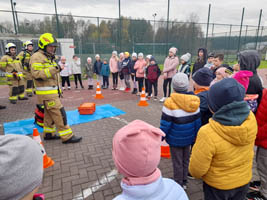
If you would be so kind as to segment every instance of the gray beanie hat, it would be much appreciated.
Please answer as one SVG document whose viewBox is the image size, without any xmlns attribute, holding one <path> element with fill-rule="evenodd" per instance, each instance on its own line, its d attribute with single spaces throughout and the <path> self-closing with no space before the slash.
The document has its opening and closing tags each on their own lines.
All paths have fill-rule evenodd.
<svg viewBox="0 0 267 200">
<path fill-rule="evenodd" d="M 21 199 L 28 194 L 41 185 L 43 173 L 43 157 L 41 147 L 36 141 L 27 136 L 15 135 L 7 135 L 5 136 L 0 136 L 0 200 L 14 200 Z"/>
<path fill-rule="evenodd" d="M 172 86 L 176 93 L 177 92 L 183 92 L 187 91 L 189 87 L 189 83 L 188 76 L 184 73 L 177 73 L 177 75 L 176 73 L 174 77 L 173 75 L 172 82 Z"/>
<path fill-rule="evenodd" d="M 189 53 L 187 53 L 181 56 L 181 60 L 185 60 L 183 61 L 188 62 L 190 60 L 191 56 L 191 54 Z"/>
</svg>

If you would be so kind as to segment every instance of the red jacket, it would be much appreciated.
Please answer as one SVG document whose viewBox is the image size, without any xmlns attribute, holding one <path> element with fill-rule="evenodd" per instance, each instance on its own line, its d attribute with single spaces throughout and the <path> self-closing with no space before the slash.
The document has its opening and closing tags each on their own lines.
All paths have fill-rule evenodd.
<svg viewBox="0 0 267 200">
<path fill-rule="evenodd" d="M 258 125 L 258 132 L 255 144 L 258 146 L 262 147 L 266 149 L 267 149 L 267 89 L 264 89 L 263 92 L 261 101 L 259 106 L 257 110 L 256 117 Z"/>
</svg>

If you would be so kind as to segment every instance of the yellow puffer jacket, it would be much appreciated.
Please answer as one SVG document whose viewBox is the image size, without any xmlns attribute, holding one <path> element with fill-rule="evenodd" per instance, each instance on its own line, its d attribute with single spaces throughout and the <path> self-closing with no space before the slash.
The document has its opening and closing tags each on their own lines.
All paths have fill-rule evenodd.
<svg viewBox="0 0 267 200">
<path fill-rule="evenodd" d="M 209 120 L 209 124 L 205 125 L 199 130 L 196 142 L 193 148 L 189 166 L 189 170 L 192 176 L 203 179 L 203 181 L 209 185 L 218 189 L 225 190 L 233 189 L 247 184 L 251 180 L 252 174 L 252 167 L 254 152 L 254 143 L 257 131 L 257 124 L 253 113 L 248 111 L 248 116 L 241 125 L 231 126 L 226 126 L 212 119 Z M 225 119 L 229 118 L 226 113 Z M 228 110 L 229 116 L 231 111 Z M 234 121 L 236 119 L 230 120 Z"/>
</svg>

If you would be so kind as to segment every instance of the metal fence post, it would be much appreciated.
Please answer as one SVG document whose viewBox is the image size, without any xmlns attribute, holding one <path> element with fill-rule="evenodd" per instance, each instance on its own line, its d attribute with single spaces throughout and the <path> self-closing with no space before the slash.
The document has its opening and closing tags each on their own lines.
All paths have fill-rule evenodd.
<svg viewBox="0 0 267 200">
<path fill-rule="evenodd" d="M 226 59 L 228 63 L 228 59 L 230 47 L 231 34 L 232 30 L 232 25 L 231 23 L 230 27 L 228 39 L 227 48 L 227 58 Z"/>
<path fill-rule="evenodd" d="M 168 0 L 168 4 L 167 15 L 167 26 L 166 41 L 166 57 L 168 54 L 168 50 L 169 36 L 169 14 L 170 0 Z"/>
<path fill-rule="evenodd" d="M 100 51 L 100 30 L 99 17 L 97 17 L 97 30 L 98 34 L 96 35 L 98 35 L 98 39 L 97 46 L 98 47 L 97 51 Z"/>
<path fill-rule="evenodd" d="M 122 51 L 121 42 L 122 41 L 121 32 L 122 25 L 121 22 L 121 11 L 120 0 L 118 1 L 119 3 L 119 28 L 118 33 L 119 37 L 118 38 L 119 43 L 119 47 L 120 53 Z"/>
<path fill-rule="evenodd" d="M 257 51 L 257 46 L 258 40 L 259 32 L 261 21 L 262 14 L 262 10 L 261 8 L 260 13 L 258 25 L 256 36 L 255 48 Z"/>
<path fill-rule="evenodd" d="M 57 28 L 57 35 L 59 39 L 61 37 L 59 23 L 58 15 L 57 11 L 56 0 L 54 0 L 55 12 L 56 16 Z"/>
<path fill-rule="evenodd" d="M 241 23 L 240 27 L 240 31 L 238 41 L 238 45 L 237 52 L 239 52 L 240 48 L 240 44 L 242 31 L 243 21 L 245 9 L 243 6 L 242 12 Z"/>
<path fill-rule="evenodd" d="M 210 18 L 211 4 L 209 4 L 208 16 L 207 25 L 206 35 L 205 44 L 205 48 L 207 48 L 208 38 L 208 34 L 209 26 Z"/>
</svg>

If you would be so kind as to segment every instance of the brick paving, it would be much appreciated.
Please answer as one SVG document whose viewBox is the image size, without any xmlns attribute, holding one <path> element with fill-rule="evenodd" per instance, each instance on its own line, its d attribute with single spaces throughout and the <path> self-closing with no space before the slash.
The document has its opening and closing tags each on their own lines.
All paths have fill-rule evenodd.
<svg viewBox="0 0 267 200">
<path fill-rule="evenodd" d="M 112 158 L 112 140 L 114 133 L 128 122 L 137 119 L 143 120 L 157 127 L 159 126 L 162 104 L 151 100 L 148 107 L 138 107 L 137 105 L 139 98 L 134 95 L 124 93 L 120 91 L 102 90 L 104 96 L 104 100 L 93 100 L 94 91 L 82 90 L 73 90 L 64 92 L 62 102 L 67 111 L 77 108 L 82 102 L 95 102 L 98 104 L 104 104 L 108 103 L 120 109 L 124 110 L 127 114 L 111 118 L 109 118 L 78 125 L 72 126 L 73 132 L 78 135 L 83 136 L 82 142 L 77 144 L 62 144 L 61 141 L 44 141 L 45 148 L 48 155 L 55 161 L 55 165 L 45 170 L 43 181 L 39 191 L 45 194 L 46 199 L 50 200 L 72 200 L 70 199 L 80 200 L 84 199 L 89 200 L 109 200 L 113 198 L 121 192 L 120 183 L 121 175 L 117 174 Z M 7 105 L 7 109 L 0 111 L 0 126 L 1 124 L 0 134 L 3 134 L 2 124 L 5 122 L 19 120 L 32 117 L 35 107 L 35 96 L 28 101 L 21 101 L 14 105 L 8 104 L 8 90 L 7 86 L 0 86 L 1 95 L 0 100 L 0 105 Z M 191 200 L 203 200 L 202 187 L 202 182 L 199 180 L 189 180 L 187 194 Z M 170 159 L 162 159 L 159 166 L 164 177 L 172 178 L 172 165 Z M 264 76 L 267 72 L 267 70 L 259 70 L 260 74 L 265 82 L 266 87 L 267 80 Z M 159 97 L 162 95 L 161 81 L 159 82 Z M 253 179 L 257 179 L 257 171 L 253 169 L 254 174 Z"/>
</svg>

